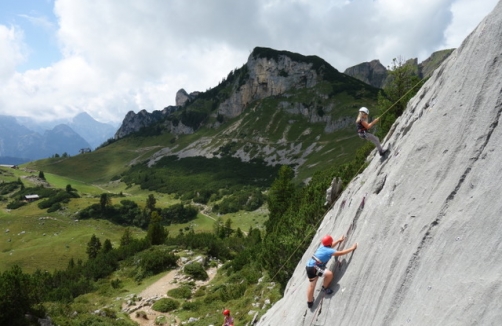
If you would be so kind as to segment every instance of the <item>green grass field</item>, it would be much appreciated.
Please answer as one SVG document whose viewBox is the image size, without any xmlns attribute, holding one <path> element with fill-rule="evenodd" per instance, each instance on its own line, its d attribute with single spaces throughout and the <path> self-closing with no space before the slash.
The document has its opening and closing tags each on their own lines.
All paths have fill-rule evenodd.
<svg viewBox="0 0 502 326">
<path fill-rule="evenodd" d="M 76 219 L 76 213 L 88 206 L 99 202 L 99 196 L 103 193 L 118 194 L 122 192 L 125 198 L 112 197 L 112 204 L 118 204 L 120 200 L 125 199 L 134 201 L 143 207 L 149 194 L 153 194 L 156 199 L 156 207 L 164 208 L 180 202 L 171 195 L 150 192 L 141 189 L 137 186 L 129 187 L 119 182 L 111 182 L 100 184 L 90 184 L 44 171 L 45 180 L 53 187 L 65 189 L 68 184 L 77 190 L 81 197 L 72 199 L 69 203 L 64 205 L 64 209 L 50 214 L 38 208 L 36 201 L 14 210 L 5 208 L 9 200 L 0 201 L 0 271 L 4 271 L 17 264 L 26 272 L 33 272 L 38 269 L 51 271 L 66 268 L 70 258 L 87 260 L 86 246 L 93 234 L 97 236 L 102 243 L 108 238 L 114 247 L 118 246 L 125 227 L 117 225 L 105 220 L 80 220 Z M 223 222 L 231 217 L 234 230 L 240 227 L 243 232 L 247 232 L 250 226 L 257 227 L 261 226 L 266 219 L 267 213 L 262 209 L 255 212 L 240 212 L 221 216 Z M 166 226 L 170 236 L 176 236 L 180 229 L 192 228 L 197 232 L 211 232 L 214 228 L 215 221 L 219 216 L 210 213 L 210 217 L 199 213 L 196 219 L 189 223 Z M 39 175 L 22 170 L 0 168 L 0 182 L 7 182 L 16 181 L 19 177 L 27 187 L 34 186 L 23 177 L 29 175 Z M 131 228 L 134 238 L 143 238 L 146 234 L 145 230 Z"/>
</svg>

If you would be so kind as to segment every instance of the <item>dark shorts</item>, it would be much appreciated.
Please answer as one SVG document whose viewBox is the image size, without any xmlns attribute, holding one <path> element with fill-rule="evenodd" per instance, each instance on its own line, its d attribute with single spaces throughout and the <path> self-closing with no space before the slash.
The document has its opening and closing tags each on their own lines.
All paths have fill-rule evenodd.
<svg viewBox="0 0 502 326">
<path fill-rule="evenodd" d="M 306 267 L 307 277 L 308 275 L 309 280 L 312 280 L 318 277 L 323 276 L 325 268 L 318 266 L 315 266 L 311 267 Z"/>
</svg>

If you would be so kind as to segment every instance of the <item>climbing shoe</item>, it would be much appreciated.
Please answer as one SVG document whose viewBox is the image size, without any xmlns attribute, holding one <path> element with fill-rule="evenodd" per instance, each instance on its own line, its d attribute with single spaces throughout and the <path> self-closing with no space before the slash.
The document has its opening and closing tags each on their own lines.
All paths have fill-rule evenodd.
<svg viewBox="0 0 502 326">
<path fill-rule="evenodd" d="M 307 302 L 308 308 L 312 308 L 313 307 L 313 303 L 314 303 L 312 300 L 311 302 Z"/>
<path fill-rule="evenodd" d="M 325 288 L 323 285 L 322 290 L 326 295 L 331 295 L 333 292 L 333 290 L 329 288 Z"/>
</svg>

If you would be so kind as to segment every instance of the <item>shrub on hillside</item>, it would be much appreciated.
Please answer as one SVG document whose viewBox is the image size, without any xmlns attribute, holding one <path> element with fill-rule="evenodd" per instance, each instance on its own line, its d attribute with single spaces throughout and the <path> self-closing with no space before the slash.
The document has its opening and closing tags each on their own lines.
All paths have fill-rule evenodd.
<svg viewBox="0 0 502 326">
<path fill-rule="evenodd" d="M 265 198 L 259 188 L 247 188 L 236 192 L 231 195 L 226 197 L 218 204 L 213 207 L 213 211 L 218 212 L 222 214 L 226 214 L 236 212 L 240 210 L 252 211 L 257 209 L 263 205 Z"/>
<path fill-rule="evenodd" d="M 184 285 L 177 288 L 169 290 L 167 293 L 168 296 L 179 299 L 190 299 L 192 295 L 192 290 L 190 286 Z"/>
<path fill-rule="evenodd" d="M 179 302 L 173 299 L 169 298 L 162 298 L 153 304 L 152 309 L 156 311 L 165 313 L 176 309 L 180 306 Z"/>
<path fill-rule="evenodd" d="M 4 182 L 0 184 L 0 195 L 5 195 L 10 193 L 16 190 L 20 187 L 21 187 L 22 183 L 19 183 L 18 181 L 15 181 L 11 182 Z"/>
<path fill-rule="evenodd" d="M 219 301 L 226 302 L 230 300 L 238 299 L 244 296 L 248 286 L 247 282 L 241 282 L 233 284 L 222 284 L 211 288 L 211 293 L 207 294 L 203 300 L 205 303 L 209 303 L 213 301 Z"/>
<path fill-rule="evenodd" d="M 61 209 L 62 207 L 61 203 L 54 203 L 47 211 L 47 213 L 49 213 L 57 211 Z"/>
<path fill-rule="evenodd" d="M 154 247 L 149 250 L 142 252 L 137 255 L 140 262 L 140 267 L 144 270 L 147 275 L 151 274 L 152 275 L 162 272 L 170 268 L 173 268 L 177 266 L 176 262 L 180 257 L 170 253 L 166 253 L 164 250 Z"/>
<path fill-rule="evenodd" d="M 193 295 L 195 298 L 202 297 L 206 295 L 206 288 L 205 286 L 201 286 L 201 287 L 197 289 Z"/>
<path fill-rule="evenodd" d="M 196 207 L 189 205 L 175 204 L 161 210 L 160 215 L 161 215 L 163 224 L 169 225 L 172 223 L 178 224 L 179 223 L 186 223 L 196 218 L 198 211 Z"/>
<path fill-rule="evenodd" d="M 102 208 L 100 204 L 93 204 L 83 209 L 79 213 L 79 219 L 102 218 L 118 224 L 136 226 L 142 228 L 146 228 L 148 225 L 148 217 L 143 212 L 141 208 L 134 202 L 130 200 L 122 200 L 120 205 L 109 205 Z"/>
<path fill-rule="evenodd" d="M 232 258 L 232 256 L 228 247 L 228 244 L 214 234 L 210 233 L 199 233 L 188 232 L 179 235 L 175 238 L 170 237 L 166 239 L 166 245 L 175 245 L 179 247 L 188 248 L 193 250 L 198 249 L 203 250 L 205 255 L 217 258 L 218 259 L 224 260 Z"/>
<path fill-rule="evenodd" d="M 201 263 L 194 262 L 184 266 L 184 273 L 190 276 L 196 280 L 206 280 L 208 279 L 208 275 Z"/>
<path fill-rule="evenodd" d="M 16 200 L 7 204 L 6 208 L 9 209 L 16 209 L 23 206 L 27 204 L 27 203 L 23 201 Z"/>
<path fill-rule="evenodd" d="M 182 308 L 183 310 L 192 311 L 197 311 L 200 307 L 201 306 L 200 302 L 196 301 L 191 302 L 189 301 L 182 303 Z"/>
<path fill-rule="evenodd" d="M 48 209 L 48 212 L 51 212 L 56 211 L 61 208 L 61 203 L 68 203 L 71 197 L 72 198 L 79 198 L 78 194 L 77 194 L 73 192 L 69 192 L 62 190 L 58 190 L 53 193 L 46 199 L 38 203 L 38 207 L 41 209 Z"/>
</svg>

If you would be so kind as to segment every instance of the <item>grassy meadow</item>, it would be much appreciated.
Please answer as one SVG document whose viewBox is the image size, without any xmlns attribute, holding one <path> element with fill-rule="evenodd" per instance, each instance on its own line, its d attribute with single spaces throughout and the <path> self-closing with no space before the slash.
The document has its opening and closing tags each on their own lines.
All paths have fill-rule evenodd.
<svg viewBox="0 0 502 326">
<path fill-rule="evenodd" d="M 4 271 L 17 263 L 25 272 L 32 272 L 38 269 L 51 271 L 66 268 L 70 258 L 87 260 L 86 247 L 93 233 L 102 242 L 108 238 L 114 247 L 118 246 L 125 227 L 105 220 L 96 219 L 78 220 L 76 214 L 82 209 L 92 204 L 99 203 L 99 198 L 102 193 L 118 194 L 122 193 L 125 197 L 118 198 L 112 197 L 112 205 L 123 199 L 135 201 L 141 208 L 145 205 L 148 195 L 153 194 L 156 200 L 156 207 L 164 208 L 180 202 L 171 195 L 156 193 L 141 189 L 137 186 L 127 187 L 124 183 L 118 182 L 88 183 L 84 181 L 47 172 L 51 170 L 48 166 L 48 159 L 44 161 L 40 166 L 47 168 L 44 172 L 45 179 L 52 187 L 64 189 L 68 185 L 77 190 L 81 198 L 72 198 L 69 203 L 65 204 L 63 210 L 50 213 L 38 208 L 37 201 L 33 202 L 14 210 L 7 209 L 8 199 L 0 200 L 0 271 Z M 224 223 L 229 217 L 232 221 L 232 228 L 240 228 L 245 233 L 250 227 L 257 228 L 262 226 L 267 216 L 267 210 L 261 209 L 254 212 L 240 212 L 224 215 L 220 217 Z M 185 231 L 192 227 L 196 232 L 211 232 L 214 228 L 215 221 L 219 218 L 217 214 L 212 213 L 206 214 L 199 212 L 196 219 L 188 223 L 180 224 L 173 224 L 165 227 L 171 236 L 176 236 L 181 230 Z M 38 176 L 38 171 L 31 166 L 29 170 L 24 168 L 14 169 L 0 167 L 0 182 L 10 182 L 21 179 L 27 188 L 36 185 L 26 177 Z M 145 230 L 131 227 L 134 238 L 143 238 L 146 234 Z M 75 164 L 79 163 L 79 158 L 71 158 L 66 160 Z M 70 164 L 63 164 L 68 174 Z M 96 175 L 97 181 L 103 177 Z"/>
</svg>

